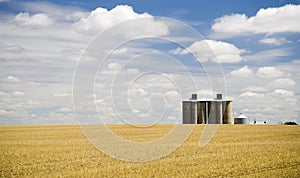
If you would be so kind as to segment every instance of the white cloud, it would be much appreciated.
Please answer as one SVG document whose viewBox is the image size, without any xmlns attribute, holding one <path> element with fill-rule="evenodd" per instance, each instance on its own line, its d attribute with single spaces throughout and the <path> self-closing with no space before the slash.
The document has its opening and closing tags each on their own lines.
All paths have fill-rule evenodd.
<svg viewBox="0 0 300 178">
<path fill-rule="evenodd" d="M 294 92 L 292 91 L 281 89 L 276 89 L 271 92 L 267 92 L 263 94 L 252 92 L 248 92 L 242 93 L 240 97 L 234 100 L 235 104 L 235 110 L 241 111 L 245 111 L 250 118 L 255 118 L 259 120 L 262 119 L 266 120 L 270 123 L 278 123 L 282 118 L 283 120 L 296 119 L 298 115 L 295 113 L 295 109 L 299 103 L 296 97 L 294 97 Z"/>
<path fill-rule="evenodd" d="M 176 120 L 177 118 L 172 116 L 168 116 L 167 119 L 170 120 Z"/>
<path fill-rule="evenodd" d="M 112 52 L 112 54 L 114 54 L 119 55 L 124 54 L 128 52 L 128 48 L 124 47 L 123 48 L 117 49 Z"/>
<path fill-rule="evenodd" d="M 271 84 L 267 85 L 270 87 L 277 88 L 277 87 L 284 88 L 291 87 L 295 85 L 297 83 L 293 80 L 288 78 L 279 78 L 281 79 L 277 79 L 269 83 Z"/>
<path fill-rule="evenodd" d="M 6 92 L 0 91 L 0 97 L 3 96 L 1 97 L 6 96 L 8 95 Z"/>
<path fill-rule="evenodd" d="M 260 43 L 269 44 L 279 46 L 287 43 L 291 43 L 291 41 L 287 40 L 288 39 L 281 37 L 283 38 L 265 38 L 260 40 Z"/>
<path fill-rule="evenodd" d="M 59 94 L 55 94 L 52 96 L 57 97 L 66 97 L 71 95 L 68 93 L 57 93 Z"/>
<path fill-rule="evenodd" d="M 5 2 L 9 2 L 11 0 L 0 0 L 0 3 Z"/>
<path fill-rule="evenodd" d="M 7 111 L 9 110 L 0 109 L 0 115 L 4 115 L 13 114 L 16 112 L 14 111 Z"/>
<path fill-rule="evenodd" d="M 19 82 L 19 79 L 16 77 L 11 75 L 7 77 L 8 78 L 2 79 L 6 82 Z"/>
<path fill-rule="evenodd" d="M 59 112 L 72 112 L 73 110 L 69 108 L 65 107 L 63 107 L 57 110 Z"/>
<path fill-rule="evenodd" d="M 11 44 L 6 44 L 2 42 L 0 42 L 0 47 L 1 53 L 5 52 L 16 53 L 22 53 L 20 52 L 24 51 L 24 49 L 21 45 Z M 3 57 L 3 54 L 2 55 Z"/>
<path fill-rule="evenodd" d="M 148 92 L 141 88 L 131 88 L 129 91 L 130 94 L 131 92 L 132 96 L 136 96 L 136 97 L 140 96 L 144 96 L 148 95 Z"/>
<path fill-rule="evenodd" d="M 242 97 L 250 97 L 263 96 L 263 94 L 253 92 L 249 91 L 250 92 L 245 92 L 239 95 Z"/>
<path fill-rule="evenodd" d="M 210 98 L 214 97 L 214 91 L 206 89 L 201 89 L 201 90 L 197 92 L 197 93 L 200 99 L 201 98 Z"/>
<path fill-rule="evenodd" d="M 110 63 L 107 65 L 108 69 L 115 71 L 117 71 L 121 69 L 122 65 L 119 63 Z"/>
<path fill-rule="evenodd" d="M 246 35 L 250 33 L 255 34 L 269 34 L 291 32 L 300 32 L 300 25 L 299 21 L 300 13 L 300 5 L 294 5 L 290 4 L 281 7 L 262 9 L 259 10 L 255 16 L 248 17 L 244 14 L 237 14 L 227 15 L 216 19 L 212 26 L 212 30 L 216 33 L 223 34 L 222 36 L 223 38 L 241 35 Z"/>
<path fill-rule="evenodd" d="M 136 74 L 140 73 L 140 70 L 136 68 L 127 68 L 126 71 L 130 74 Z"/>
<path fill-rule="evenodd" d="M 139 114 L 141 111 L 138 109 L 132 109 L 132 112 L 136 114 Z"/>
<path fill-rule="evenodd" d="M 239 77 L 248 77 L 253 74 L 253 71 L 252 70 L 247 67 L 249 66 L 245 66 L 241 68 L 233 71 L 230 73 L 231 75 Z"/>
<path fill-rule="evenodd" d="M 75 21 L 81 20 L 79 19 L 83 18 L 88 15 L 88 13 L 81 11 L 76 11 L 76 12 L 69 14 L 66 15 L 66 19 L 68 20 Z"/>
<path fill-rule="evenodd" d="M 95 88 L 96 88 L 100 89 L 101 87 L 101 89 L 106 87 L 105 86 L 105 85 L 98 83 L 95 84 Z"/>
<path fill-rule="evenodd" d="M 241 54 L 247 51 L 238 48 L 234 45 L 226 42 L 210 40 L 202 40 L 200 41 L 194 42 L 192 45 L 185 49 L 182 49 L 178 48 L 172 51 L 170 51 L 174 54 L 187 54 L 190 52 L 194 53 L 199 61 L 201 62 L 205 62 L 209 60 L 213 61 L 214 62 L 227 63 L 231 63 L 238 62 L 242 60 L 242 58 Z"/>
<path fill-rule="evenodd" d="M 21 25 L 28 26 L 48 26 L 52 24 L 53 24 L 53 19 L 50 18 L 47 14 L 41 13 L 35 14 L 33 15 L 29 15 L 29 13 L 18 13 L 20 14 L 16 15 L 14 20 L 19 24 Z"/>
<path fill-rule="evenodd" d="M 27 85 L 32 86 L 39 86 L 42 85 L 38 82 L 28 82 Z"/>
<path fill-rule="evenodd" d="M 283 57 L 290 56 L 291 54 L 288 49 L 284 48 L 280 48 L 278 49 L 274 49 L 262 51 L 259 52 L 251 55 L 244 56 L 244 58 L 248 61 L 252 60 L 253 61 L 264 61 L 268 60 L 273 61 L 277 59 L 279 59 Z"/>
<path fill-rule="evenodd" d="M 0 42 L 0 51 L 1 57 L 2 59 L 11 60 L 15 60 L 21 57 L 24 57 L 25 48 L 20 45 L 15 43 L 16 41 L 12 42 L 14 43 L 9 42 L 9 43 Z M 2 28 L 5 28 L 5 25 L 1 25 Z"/>
<path fill-rule="evenodd" d="M 179 93 L 177 91 L 171 90 L 173 91 L 167 91 L 165 94 L 165 96 L 171 97 L 175 97 L 179 96 Z"/>
<path fill-rule="evenodd" d="M 70 4 L 66 4 L 62 5 L 63 4 L 57 4 L 47 1 L 19 1 L 18 4 L 20 8 L 24 9 L 28 12 L 37 13 L 41 13 L 50 14 L 51 16 L 52 17 L 58 21 L 65 21 L 63 20 L 72 21 L 77 20 L 82 17 L 88 14 L 85 10 L 78 6 L 75 6 Z"/>
<path fill-rule="evenodd" d="M 13 96 L 19 97 L 20 96 L 24 96 L 24 92 L 19 91 L 15 91 L 11 94 L 13 94 Z"/>
<path fill-rule="evenodd" d="M 153 16 L 147 13 L 139 14 L 135 12 L 131 6 L 125 5 L 119 5 L 114 8 L 110 10 L 100 7 L 99 7 L 94 10 L 87 16 L 82 18 L 78 21 L 74 23 L 74 26 L 79 29 L 84 31 L 95 32 L 100 32 L 113 26 L 114 25 L 128 20 L 140 18 L 145 18 L 144 25 L 146 25 L 142 27 L 140 26 L 134 26 L 133 22 L 129 28 L 130 29 L 122 29 L 122 32 L 134 33 L 137 31 L 144 31 L 148 32 L 147 34 L 163 35 L 168 34 L 168 27 L 164 24 L 162 22 L 158 22 L 154 20 Z M 143 27 L 147 26 L 147 28 Z"/>
<path fill-rule="evenodd" d="M 267 67 L 263 67 L 259 68 L 257 72 L 256 73 L 257 76 L 264 78 L 271 78 L 282 77 L 284 74 L 284 72 L 280 71 L 281 70 L 274 68 L 276 67 L 269 66 Z"/>
<path fill-rule="evenodd" d="M 243 91 L 258 92 L 265 92 L 269 90 L 267 89 L 262 87 L 256 86 L 257 87 L 250 86 L 252 87 L 248 87 L 244 89 L 243 90 Z"/>
<path fill-rule="evenodd" d="M 95 100 L 95 103 L 99 104 L 100 103 L 104 103 L 104 100 L 102 99 L 99 99 Z"/>
<path fill-rule="evenodd" d="M 281 89 L 277 89 L 275 90 L 274 90 L 273 94 L 277 94 L 287 96 L 295 96 L 294 92 L 292 91 Z"/>
</svg>

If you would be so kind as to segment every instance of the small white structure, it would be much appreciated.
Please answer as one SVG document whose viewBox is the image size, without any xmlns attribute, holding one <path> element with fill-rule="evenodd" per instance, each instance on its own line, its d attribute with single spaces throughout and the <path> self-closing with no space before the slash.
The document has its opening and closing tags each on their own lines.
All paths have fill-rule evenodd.
<svg viewBox="0 0 300 178">
<path fill-rule="evenodd" d="M 246 116 L 241 113 L 240 114 L 239 116 L 234 118 L 234 124 L 247 124 L 247 120 L 248 120 L 247 116 Z"/>
</svg>

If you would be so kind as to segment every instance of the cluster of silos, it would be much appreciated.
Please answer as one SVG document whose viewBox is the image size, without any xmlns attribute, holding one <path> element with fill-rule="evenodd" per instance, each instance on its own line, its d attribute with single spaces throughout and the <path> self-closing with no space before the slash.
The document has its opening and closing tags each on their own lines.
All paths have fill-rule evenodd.
<svg viewBox="0 0 300 178">
<path fill-rule="evenodd" d="M 230 100 L 226 100 L 222 99 L 222 95 L 220 94 L 217 95 L 217 98 L 208 100 L 204 99 L 200 99 L 200 100 L 197 99 L 197 95 L 193 94 L 191 99 L 184 101 L 182 101 L 182 108 L 183 124 L 231 124 L 232 122 L 232 101 Z"/>
</svg>

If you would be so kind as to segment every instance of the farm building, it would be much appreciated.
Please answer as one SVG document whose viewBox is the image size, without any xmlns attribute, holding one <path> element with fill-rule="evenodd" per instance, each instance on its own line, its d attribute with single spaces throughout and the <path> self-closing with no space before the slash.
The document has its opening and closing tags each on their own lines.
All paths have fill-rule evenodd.
<svg viewBox="0 0 300 178">
<path fill-rule="evenodd" d="M 234 124 L 247 124 L 247 122 L 248 118 L 246 116 L 241 113 L 240 115 L 234 118 Z"/>
<path fill-rule="evenodd" d="M 197 99 L 197 94 L 192 94 L 192 97 L 188 100 L 182 101 L 182 112 L 183 124 L 232 124 L 232 100 L 227 100 L 222 98 L 222 94 L 217 94 L 217 97 L 213 99 Z"/>
</svg>

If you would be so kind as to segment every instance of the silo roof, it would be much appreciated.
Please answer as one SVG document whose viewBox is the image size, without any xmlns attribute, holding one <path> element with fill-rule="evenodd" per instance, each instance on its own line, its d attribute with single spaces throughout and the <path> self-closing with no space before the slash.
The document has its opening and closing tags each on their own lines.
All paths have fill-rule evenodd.
<svg viewBox="0 0 300 178">
<path fill-rule="evenodd" d="M 185 101 L 191 101 L 196 102 L 201 101 L 199 102 L 203 101 L 201 102 L 215 101 L 220 101 L 218 102 L 225 101 L 232 101 L 232 99 L 193 99 L 195 100 L 191 99 L 186 99 L 188 100 L 182 100 Z"/>
<path fill-rule="evenodd" d="M 247 116 L 246 116 L 242 114 L 241 114 L 237 117 L 235 118 L 242 118 L 247 119 Z"/>
</svg>

